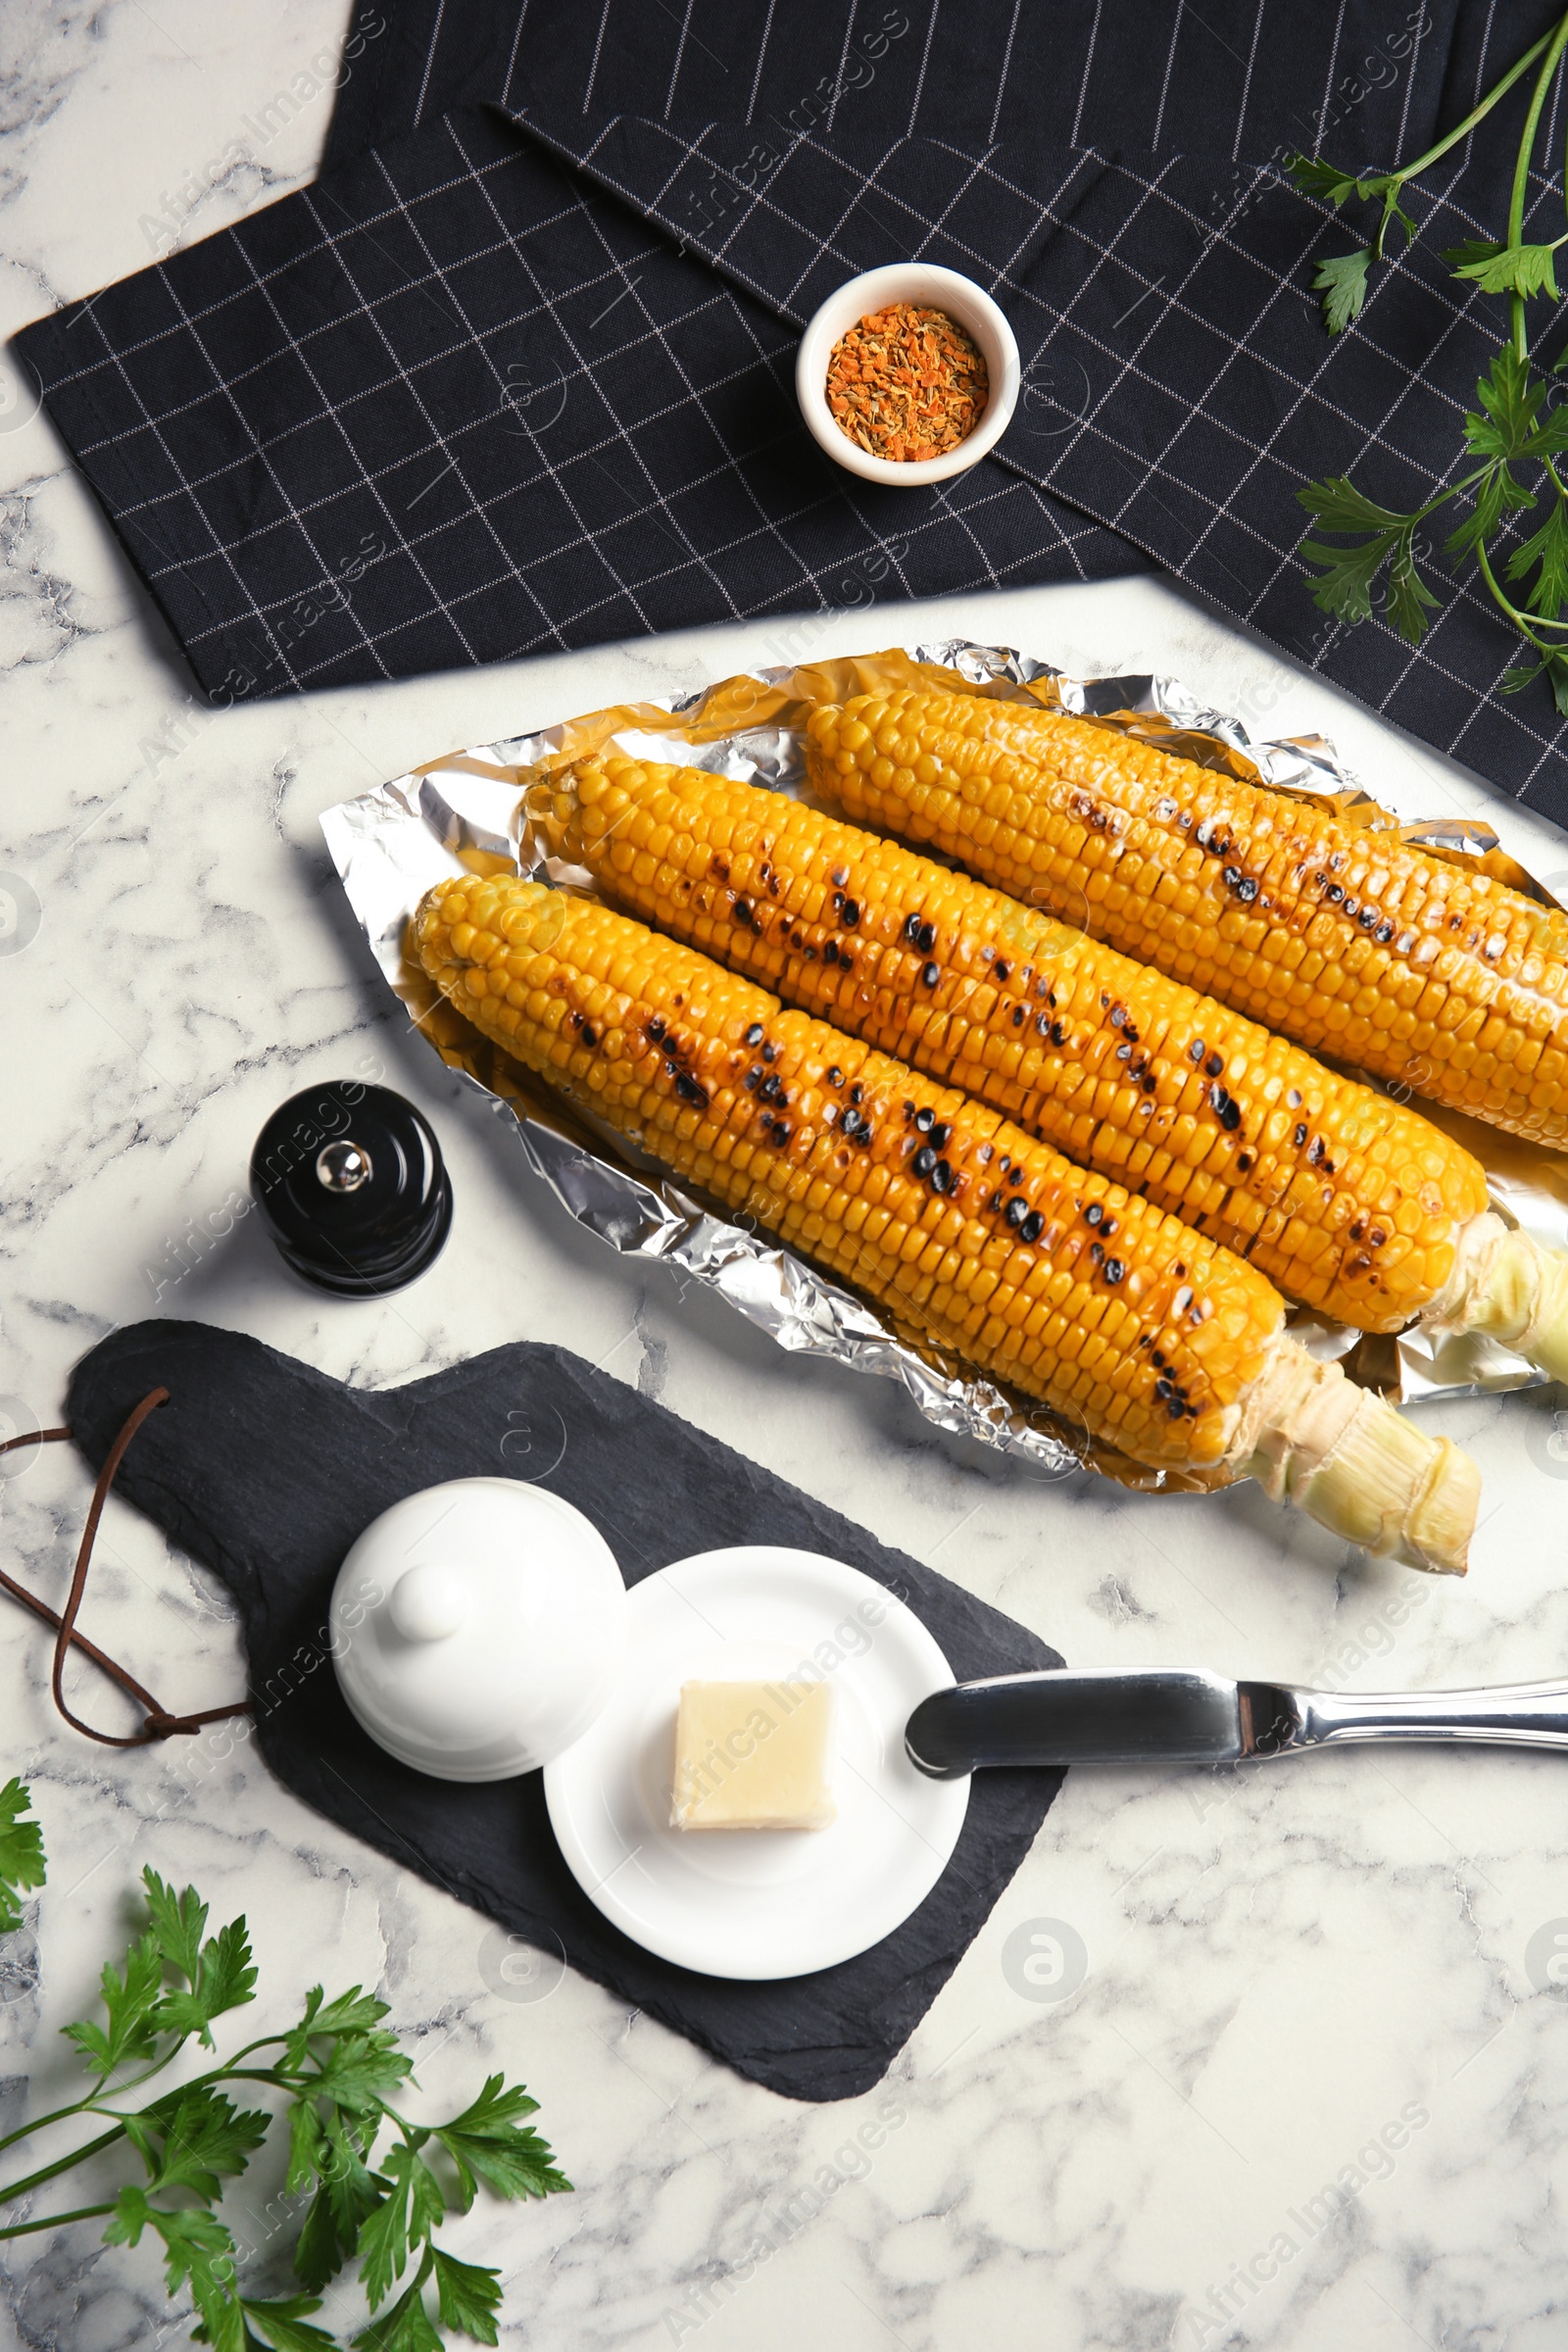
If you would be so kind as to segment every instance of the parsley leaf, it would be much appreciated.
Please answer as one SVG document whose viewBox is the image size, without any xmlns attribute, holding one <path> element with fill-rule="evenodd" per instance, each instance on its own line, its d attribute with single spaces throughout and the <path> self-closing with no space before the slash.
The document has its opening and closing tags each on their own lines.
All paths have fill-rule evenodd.
<svg viewBox="0 0 1568 2352">
<path fill-rule="evenodd" d="M 351 2135 L 341 2116 L 334 2109 L 323 2125 L 318 2122 L 314 2163 L 319 2183 L 293 2257 L 296 2274 L 312 2291 L 325 2284 L 355 2251 L 362 2224 L 379 2203 L 389 2184 L 365 2162 L 365 2151 Z"/>
<path fill-rule="evenodd" d="M 1355 544 L 1340 547 L 1310 537 L 1301 543 L 1300 554 L 1326 568 L 1309 576 L 1312 596 L 1321 610 L 1350 623 L 1366 619 L 1373 610 L 1373 585 L 1386 564 L 1390 567 L 1390 610 L 1396 626 L 1413 643 L 1426 627 L 1423 608 L 1436 602 L 1415 568 L 1414 540 L 1422 514 L 1401 514 L 1382 507 L 1359 491 L 1348 479 L 1341 477 L 1306 486 L 1296 494 L 1323 530 L 1345 538 L 1356 533 Z"/>
<path fill-rule="evenodd" d="M 158 2004 L 153 2023 L 157 2030 L 174 2032 L 183 2037 L 195 2033 L 206 2047 L 214 2047 L 210 2028 L 213 2018 L 252 2000 L 258 1972 L 253 1963 L 244 1915 L 226 1925 L 202 1947 L 189 1988 L 167 1990 Z"/>
<path fill-rule="evenodd" d="M 241 2306 L 247 2329 L 247 2346 L 262 2341 L 277 2352 L 336 2352 L 335 2338 L 309 2323 L 308 2315 L 320 2308 L 318 2297 L 305 2296 L 262 2301 L 242 2297 Z"/>
<path fill-rule="evenodd" d="M 498 2339 L 493 2314 L 500 2306 L 502 2295 L 499 2272 L 464 2263 L 436 2246 L 431 2248 L 437 2286 L 439 2315 L 442 2325 L 493 2347 Z"/>
<path fill-rule="evenodd" d="M 265 2110 L 237 2111 L 225 2095 L 209 2085 L 197 2084 L 170 2094 L 125 2121 L 126 2133 L 148 2167 L 150 2192 L 186 2187 L 207 2202 L 216 2202 L 221 2192 L 220 2176 L 236 2177 L 245 2171 L 250 2155 L 264 2142 L 272 2118 Z"/>
<path fill-rule="evenodd" d="M 448 2125 L 435 2127 L 433 2134 L 456 2165 L 463 2189 L 461 2209 L 466 2211 L 474 2194 L 474 2175 L 502 2197 L 540 2197 L 570 2189 L 571 2183 L 554 2167 L 552 2150 L 531 2128 L 519 2128 L 517 2118 L 537 2112 L 538 2105 L 519 2085 L 507 2086 L 500 2075 L 489 2077 L 475 2101 Z"/>
<path fill-rule="evenodd" d="M 362 2278 L 371 2310 L 377 2308 L 407 2266 L 410 2248 L 427 2239 L 446 2213 L 446 2200 L 438 2181 L 412 2145 L 394 2146 L 384 2161 L 384 2175 L 390 2185 L 383 2202 L 363 2222 L 358 2237 Z"/>
<path fill-rule="evenodd" d="M 1372 248 L 1366 247 L 1347 255 L 1328 257 L 1319 262 L 1313 280 L 1313 288 L 1323 295 L 1322 310 L 1329 333 L 1342 333 L 1360 314 L 1366 297 L 1368 272 L 1373 257 Z"/>
<path fill-rule="evenodd" d="M 1475 281 L 1483 292 L 1497 294 L 1517 293 L 1526 298 L 1544 292 L 1555 301 L 1559 298 L 1554 266 L 1555 248 L 1550 244 L 1531 244 L 1514 248 L 1494 246 L 1462 262 L 1452 272 L 1456 277 Z"/>
<path fill-rule="evenodd" d="M 1508 306 L 1506 333 L 1478 388 L 1479 408 L 1465 418 L 1464 443 L 1472 467 L 1461 480 L 1440 473 L 1415 517 L 1372 510 L 1343 479 L 1314 484 L 1297 493 L 1321 522 L 1322 535 L 1301 541 L 1310 592 L 1322 612 L 1350 626 L 1370 616 L 1380 576 L 1386 574 L 1386 612 L 1391 622 L 1412 644 L 1422 638 L 1437 598 L 1417 567 L 1416 525 L 1457 498 L 1470 503 L 1446 542 L 1450 557 L 1475 557 L 1486 592 L 1533 656 L 1501 678 L 1502 691 L 1515 692 L 1544 675 L 1568 716 L 1568 647 L 1543 630 L 1568 615 L 1568 469 L 1555 462 L 1568 456 L 1568 404 L 1547 406 L 1549 382 L 1531 369 L 1526 305 L 1541 297 L 1560 301 L 1555 256 L 1568 237 L 1525 243 L 1511 210 L 1506 237 L 1473 235 L 1444 249 L 1444 260 L 1468 292 L 1499 299 Z M 1396 220 L 1412 242 L 1419 231 L 1403 200 L 1434 165 L 1457 147 L 1540 57 L 1547 61 L 1519 136 L 1513 178 L 1516 207 L 1531 170 L 1548 79 L 1556 108 L 1568 63 L 1561 23 L 1514 60 L 1466 115 L 1422 155 L 1393 171 L 1347 172 L 1319 157 L 1286 155 L 1285 176 L 1302 195 L 1339 212 L 1351 200 L 1383 207 L 1375 233 L 1363 250 L 1320 259 L 1314 279 L 1329 333 L 1342 334 L 1363 311 L 1372 262 L 1382 260 Z M 1511 519 L 1546 497 L 1547 517 L 1530 538 L 1510 548 Z M 1541 484 L 1515 470 L 1532 465 L 1543 469 Z M 1550 364 L 1554 372 L 1568 368 L 1567 347 Z M 1521 603 L 1513 590 L 1522 581 L 1528 585 Z"/>
<path fill-rule="evenodd" d="M 1527 598 L 1527 608 L 1548 618 L 1558 617 L 1568 598 L 1568 510 L 1559 500 L 1550 510 L 1543 526 L 1514 552 L 1507 566 L 1507 577 L 1516 582 L 1524 580 L 1532 569 L 1539 566 L 1538 577 Z"/>
<path fill-rule="evenodd" d="M 153 1933 L 166 1964 L 193 1984 L 198 1971 L 201 1940 L 209 1909 L 190 1886 L 179 1896 L 150 1866 L 142 1872 Z"/>
<path fill-rule="evenodd" d="M 333 2036 L 348 2031 L 371 2032 L 389 2012 L 387 2004 L 362 1992 L 358 1984 L 326 2004 L 321 1986 L 313 1986 L 300 2019 L 290 2033 L 285 2043 L 285 2063 L 296 2071 L 307 2066 L 312 2038 Z"/>
<path fill-rule="evenodd" d="M 290 2159 L 285 2184 L 287 2193 L 296 2194 L 308 2186 L 323 2170 L 326 2152 L 323 2129 L 317 2111 L 307 2098 L 301 2096 L 290 2109 Z"/>
<path fill-rule="evenodd" d="M 433 2268 L 433 2250 L 428 2248 L 416 2278 L 400 2299 L 352 2339 L 359 2352 L 442 2352 L 441 2340 L 423 2306 L 422 2289 Z"/>
<path fill-rule="evenodd" d="M 239 2301 L 234 2291 L 234 2245 L 228 2230 L 210 2212 L 188 2209 L 168 2210 L 151 2205 L 140 2187 L 123 2187 L 104 2232 L 106 2242 L 135 2245 L 149 2226 L 164 2242 L 166 2276 L 172 2296 L 187 2281 L 201 2322 L 192 2334 L 222 2352 L 245 2352 L 245 2329 Z"/>
<path fill-rule="evenodd" d="M 1338 548 L 1310 538 L 1301 541 L 1299 553 L 1312 563 L 1324 564 L 1324 570 L 1309 575 L 1311 593 L 1320 610 L 1352 625 L 1368 617 L 1373 608 L 1372 588 L 1377 575 L 1393 552 L 1392 544 L 1379 536 L 1350 547 Z"/>
<path fill-rule="evenodd" d="M 108 1965 L 100 1981 L 109 2025 L 79 2022 L 64 2029 L 101 2079 L 107 2079 L 122 2061 L 153 2057 L 159 2035 L 172 2034 L 182 2041 L 193 2034 L 212 2048 L 211 2020 L 253 1999 L 256 1977 L 243 1916 L 201 1943 L 208 1909 L 191 1886 L 178 1895 L 150 1869 L 143 1873 L 151 1925 L 126 1954 L 123 1980 Z M 185 1979 L 182 1985 L 166 1985 L 166 1971 Z"/>
<path fill-rule="evenodd" d="M 353 2248 L 360 2221 L 374 2207 L 373 2190 L 356 2219 L 345 2245 L 338 2218 L 337 2203 L 324 2184 L 317 2192 L 294 2248 L 293 2265 L 296 2276 L 312 2291 L 325 2286 L 341 2268 Z"/>
<path fill-rule="evenodd" d="M 0 1936 L 15 1931 L 22 1923 L 23 1909 L 17 1898 L 19 1893 L 43 1886 L 47 1878 L 40 1827 L 30 1814 L 30 1790 L 15 1777 L 0 1788 Z"/>
<path fill-rule="evenodd" d="M 1338 211 L 1350 196 L 1359 192 L 1354 174 L 1347 174 L 1325 161 L 1294 153 L 1284 159 L 1284 170 L 1300 193 L 1328 202 Z"/>
<path fill-rule="evenodd" d="M 1389 616 L 1406 643 L 1417 644 L 1427 628 L 1426 612 L 1437 607 L 1439 599 L 1420 576 L 1407 553 L 1399 553 L 1392 561 L 1388 577 L 1387 608 Z"/>
<path fill-rule="evenodd" d="M 1544 650 L 1538 662 L 1522 668 L 1512 668 L 1505 672 L 1499 682 L 1501 691 L 1511 694 L 1521 691 L 1539 678 L 1544 676 L 1551 687 L 1556 708 L 1561 714 L 1568 715 L 1568 656 L 1553 650 Z"/>
<path fill-rule="evenodd" d="M 107 1963 L 99 1980 L 108 2019 L 107 2029 L 85 2020 L 61 2029 L 79 2048 L 92 2072 L 104 2081 L 125 2060 L 152 2057 L 157 2037 L 151 2018 L 162 1990 L 163 1960 L 154 1936 L 150 1932 L 133 1944 L 125 1954 L 123 1979 Z"/>
<path fill-rule="evenodd" d="M 1477 395 L 1486 416 L 1468 413 L 1465 421 L 1465 438 L 1470 449 L 1477 454 L 1506 461 L 1521 456 L 1533 430 L 1545 387 L 1531 376 L 1528 362 L 1521 358 L 1511 340 L 1497 351 L 1490 374 L 1477 380 Z"/>
<path fill-rule="evenodd" d="M 1474 493 L 1472 514 L 1450 534 L 1446 544 L 1449 553 L 1457 557 L 1476 550 L 1494 535 L 1504 511 L 1532 508 L 1536 503 L 1534 495 L 1519 482 L 1506 465 L 1498 464 L 1489 469 Z"/>
<path fill-rule="evenodd" d="M 412 2061 L 397 2049 L 392 2035 L 379 2033 L 346 2033 L 337 2036 L 318 2072 L 307 2080 L 312 2090 L 326 2094 L 336 2106 L 349 2113 L 377 2113 L 385 2096 L 404 2082 L 413 2071 Z"/>
<path fill-rule="evenodd" d="M 1355 193 L 1366 202 L 1381 197 L 1384 203 L 1384 221 L 1374 252 L 1374 259 L 1382 254 L 1383 236 L 1390 220 L 1396 219 L 1404 228 L 1407 243 L 1413 242 L 1417 232 L 1415 223 L 1398 200 L 1404 183 L 1403 175 L 1396 173 L 1358 178 Z"/>
</svg>

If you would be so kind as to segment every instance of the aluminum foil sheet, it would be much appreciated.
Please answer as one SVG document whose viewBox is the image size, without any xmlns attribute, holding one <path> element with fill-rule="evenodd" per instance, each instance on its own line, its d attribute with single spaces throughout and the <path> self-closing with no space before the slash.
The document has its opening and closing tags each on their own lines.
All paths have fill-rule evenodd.
<svg viewBox="0 0 1568 2352">
<path fill-rule="evenodd" d="M 1143 675 L 1076 681 L 1014 650 L 950 641 L 735 675 L 685 698 L 612 707 L 525 736 L 457 752 L 325 811 L 320 822 L 344 888 L 386 980 L 446 1062 L 477 1086 L 515 1129 L 527 1163 L 577 1221 L 621 1253 L 662 1260 L 713 1289 L 779 1345 L 897 1381 L 931 1423 L 1014 1456 L 1036 1477 L 1056 1477 L 1085 1463 L 1129 1485 L 1196 1487 L 1224 1483 L 1225 1474 L 1175 1477 L 1127 1462 L 1026 1399 L 953 1362 L 766 1236 L 731 1220 L 719 1204 L 691 1197 L 609 1131 L 591 1128 L 541 1081 L 464 1022 L 404 955 L 408 923 L 425 890 L 454 873 L 517 871 L 559 887 L 593 891 L 592 878 L 548 857 L 530 819 L 530 792 L 552 768 L 608 745 L 636 757 L 677 760 L 805 798 L 800 729 L 812 703 L 917 680 L 1064 710 L 1331 810 L 1344 821 L 1399 834 L 1458 862 L 1472 862 L 1545 901 L 1549 894 L 1506 855 L 1490 827 L 1469 819 L 1401 824 L 1359 787 L 1323 737 L 1252 742 L 1241 721 L 1199 703 L 1176 679 Z M 1397 1401 L 1537 1386 L 1544 1375 L 1494 1343 L 1474 1338 L 1438 1342 L 1417 1331 L 1374 1337 L 1298 1309 L 1292 1323 L 1302 1342 Z M 1568 1159 L 1423 1102 L 1419 1106 L 1483 1160 L 1498 1211 L 1551 1247 L 1568 1247 Z"/>
</svg>

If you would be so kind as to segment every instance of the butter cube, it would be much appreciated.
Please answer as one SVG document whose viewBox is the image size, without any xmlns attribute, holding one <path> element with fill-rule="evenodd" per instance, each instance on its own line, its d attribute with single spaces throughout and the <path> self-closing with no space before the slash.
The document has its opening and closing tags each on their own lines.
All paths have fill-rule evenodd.
<svg viewBox="0 0 1568 2352">
<path fill-rule="evenodd" d="M 682 1686 L 676 1731 L 671 1826 L 683 1830 L 743 1828 L 780 1830 L 824 1829 L 837 1818 L 829 1779 L 833 1693 L 826 1683 L 689 1682 Z"/>
</svg>

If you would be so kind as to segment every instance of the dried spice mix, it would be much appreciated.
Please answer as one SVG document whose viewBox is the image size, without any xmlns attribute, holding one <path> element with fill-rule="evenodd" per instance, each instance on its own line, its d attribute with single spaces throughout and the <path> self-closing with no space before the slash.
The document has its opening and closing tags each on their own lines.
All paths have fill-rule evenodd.
<svg viewBox="0 0 1568 2352">
<path fill-rule="evenodd" d="M 833 346 L 825 381 L 827 405 L 841 430 L 870 456 L 894 461 L 912 462 L 934 458 L 954 448 L 975 428 L 986 407 L 989 389 L 986 363 L 968 332 L 941 309 L 899 302 L 863 318 Z"/>
</svg>

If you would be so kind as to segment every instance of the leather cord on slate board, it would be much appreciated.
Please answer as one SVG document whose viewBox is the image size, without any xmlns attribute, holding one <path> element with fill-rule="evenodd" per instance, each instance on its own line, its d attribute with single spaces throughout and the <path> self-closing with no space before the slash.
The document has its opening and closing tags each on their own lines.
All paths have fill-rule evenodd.
<svg viewBox="0 0 1568 2352">
<path fill-rule="evenodd" d="M 125 1669 L 75 1628 L 84 1592 L 99 1522 L 118 1470 L 134 1436 L 153 1411 L 169 1400 L 168 1389 L 153 1388 L 127 1415 L 102 1463 L 91 1497 L 65 1610 L 60 1613 L 0 1569 L 0 1587 L 57 1630 L 52 1672 L 52 1690 L 56 1707 L 69 1725 L 97 1743 L 123 1748 L 149 1744 L 176 1735 L 195 1735 L 208 1724 L 251 1712 L 249 1700 L 173 1716 Z M 78 1717 L 67 1703 L 64 1693 L 64 1672 L 68 1651 L 75 1645 L 145 1710 L 141 1731 L 118 1736 L 98 1730 Z M 0 1441 L 0 1454 L 27 1445 L 71 1440 L 74 1433 L 69 1425 Z"/>
</svg>

